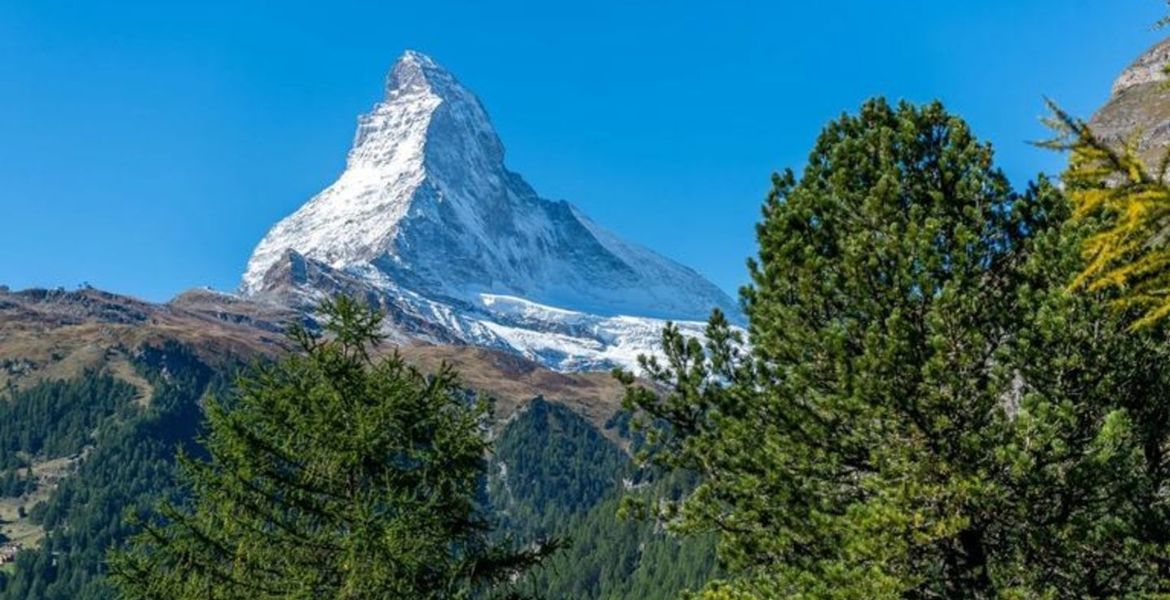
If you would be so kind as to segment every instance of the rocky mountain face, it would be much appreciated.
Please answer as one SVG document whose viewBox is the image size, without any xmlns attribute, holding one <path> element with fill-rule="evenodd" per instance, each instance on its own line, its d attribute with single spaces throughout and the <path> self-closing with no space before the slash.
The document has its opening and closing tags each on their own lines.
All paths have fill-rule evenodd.
<svg viewBox="0 0 1170 600">
<path fill-rule="evenodd" d="M 1114 83 L 1109 100 L 1095 113 L 1090 121 L 1091 128 L 1098 134 L 1117 144 L 1136 143 L 1140 154 L 1151 169 L 1156 168 L 1162 159 L 1170 140 L 1170 79 L 1165 70 L 1170 61 L 1170 37 L 1150 48 L 1121 73 Z"/>
<path fill-rule="evenodd" d="M 568 202 L 543 199 L 521 177 L 505 168 L 503 146 L 478 98 L 429 57 L 409 50 L 396 62 L 387 79 L 384 99 L 360 119 L 345 169 L 335 182 L 272 228 L 255 249 L 242 280 L 241 294 L 254 300 L 304 309 L 326 295 L 342 292 L 366 297 L 388 312 L 396 339 L 476 345 L 507 350 L 559 370 L 592 370 L 634 365 L 638 354 L 653 350 L 665 319 L 679 320 L 690 333 L 700 333 L 700 322 L 717 306 L 737 320 L 739 309 L 726 294 L 692 270 L 647 249 L 625 241 L 597 225 Z"/>
</svg>

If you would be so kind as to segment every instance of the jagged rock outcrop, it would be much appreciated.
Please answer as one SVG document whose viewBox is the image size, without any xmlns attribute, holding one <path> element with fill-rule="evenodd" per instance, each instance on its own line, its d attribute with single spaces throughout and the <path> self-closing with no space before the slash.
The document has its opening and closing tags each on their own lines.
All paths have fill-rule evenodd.
<svg viewBox="0 0 1170 600">
<path fill-rule="evenodd" d="M 1122 72 L 1113 85 L 1111 98 L 1091 117 L 1090 126 L 1099 135 L 1115 144 L 1136 143 L 1139 153 L 1151 169 L 1156 169 L 1163 157 L 1170 142 L 1170 79 L 1165 70 L 1170 61 L 1170 38 L 1159 43 L 1144 53 Z"/>
</svg>

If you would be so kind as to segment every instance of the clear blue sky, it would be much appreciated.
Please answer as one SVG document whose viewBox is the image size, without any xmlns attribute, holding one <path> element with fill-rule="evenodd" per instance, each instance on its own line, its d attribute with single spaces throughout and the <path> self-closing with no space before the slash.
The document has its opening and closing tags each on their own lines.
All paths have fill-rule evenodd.
<svg viewBox="0 0 1170 600">
<path fill-rule="evenodd" d="M 801 166 L 822 123 L 874 95 L 923 101 L 939 97 L 996 145 L 1000 165 L 1020 184 L 1037 171 L 1058 172 L 1062 158 L 1026 144 L 1044 136 L 1042 97 L 1047 94 L 1078 114 L 1087 114 L 1105 98 L 1115 74 L 1162 35 L 1149 29 L 1164 7 L 1158 0 L 1064 0 L 733 2 L 346 2 L 80 2 L 0 0 L 0 284 L 22 287 L 92 285 L 159 301 L 195 285 L 234 290 L 250 250 L 269 227 L 331 181 L 342 167 L 357 115 L 378 100 L 385 71 L 405 47 L 430 53 L 482 97 L 508 150 L 508 163 L 548 198 L 571 200 L 607 227 L 698 269 L 730 292 L 745 280 L 744 259 L 754 251 L 753 227 L 772 170 Z"/>
</svg>

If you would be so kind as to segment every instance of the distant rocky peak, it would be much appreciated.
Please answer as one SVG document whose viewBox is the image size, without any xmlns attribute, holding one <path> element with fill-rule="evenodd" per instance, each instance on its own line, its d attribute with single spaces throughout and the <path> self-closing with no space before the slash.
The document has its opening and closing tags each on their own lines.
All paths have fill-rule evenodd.
<svg viewBox="0 0 1170 600">
<path fill-rule="evenodd" d="M 1127 67 L 1115 80 L 1109 100 L 1092 116 L 1089 125 L 1096 134 L 1113 145 L 1136 144 L 1135 148 L 1147 165 L 1155 165 L 1159 163 L 1170 143 L 1170 89 L 1165 69 L 1170 62 L 1170 37 L 1152 46 Z"/>
<path fill-rule="evenodd" d="M 1148 50 L 1123 71 L 1113 84 L 1112 93 L 1116 95 L 1128 89 L 1148 83 L 1167 81 L 1166 67 L 1170 62 L 1170 38 L 1167 38 Z"/>
</svg>

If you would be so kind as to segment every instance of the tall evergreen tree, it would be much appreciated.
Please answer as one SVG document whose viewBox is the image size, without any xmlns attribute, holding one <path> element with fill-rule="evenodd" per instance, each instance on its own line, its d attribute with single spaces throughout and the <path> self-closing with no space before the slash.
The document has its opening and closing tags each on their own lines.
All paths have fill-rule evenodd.
<svg viewBox="0 0 1170 600">
<path fill-rule="evenodd" d="M 701 484 L 680 502 L 631 496 L 626 509 L 651 512 L 680 532 L 718 532 L 720 558 L 732 578 L 707 589 L 709 598 L 789 597 L 912 598 L 1062 597 L 1092 591 L 1118 594 L 1166 591 L 1164 527 L 1143 528 L 1162 519 L 1163 459 L 1170 357 L 1158 337 L 1133 337 L 1091 297 L 1073 297 L 1065 288 L 1078 266 L 1082 236 L 1057 189 L 1045 181 L 1018 195 L 992 163 L 992 150 L 938 103 L 920 107 L 875 100 L 824 128 L 800 180 L 791 172 L 776 176 L 758 229 L 759 259 L 751 263 L 752 284 L 742 292 L 749 323 L 750 351 L 745 354 L 726 318 L 715 312 L 704 344 L 668 327 L 664 333 L 665 361 L 644 360 L 644 368 L 660 386 L 644 386 L 625 373 L 628 406 L 640 412 L 651 443 L 643 459 L 662 467 L 696 472 Z M 1103 358 L 1097 347 L 1117 353 Z"/>
<path fill-rule="evenodd" d="M 381 317 L 356 301 L 342 298 L 323 304 L 324 338 L 298 327 L 291 333 L 302 352 L 240 379 L 234 395 L 207 403 L 206 459 L 181 457 L 182 474 L 191 491 L 190 501 L 162 505 L 157 516 L 141 522 L 142 532 L 112 558 L 112 579 L 122 598 L 144 599 L 383 598 L 463 598 L 501 591 L 514 576 L 537 563 L 555 544 L 518 551 L 489 542 L 489 524 L 478 508 L 488 446 L 484 433 L 487 404 L 468 402 L 448 368 L 428 378 L 407 365 L 396 355 L 376 360 L 370 353 L 380 339 Z"/>
</svg>

